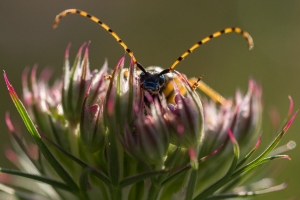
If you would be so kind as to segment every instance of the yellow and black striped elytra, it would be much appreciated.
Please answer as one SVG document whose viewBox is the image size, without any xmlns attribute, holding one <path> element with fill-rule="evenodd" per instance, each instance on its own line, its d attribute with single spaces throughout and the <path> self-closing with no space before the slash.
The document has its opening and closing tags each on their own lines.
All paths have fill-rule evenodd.
<svg viewBox="0 0 300 200">
<path fill-rule="evenodd" d="M 53 28 L 56 28 L 60 20 L 64 17 L 69 14 L 78 14 L 82 16 L 86 17 L 93 21 L 97 23 L 112 35 L 117 41 L 124 49 L 129 55 L 132 59 L 136 67 L 137 67 L 142 71 L 139 76 L 141 84 L 141 88 L 146 91 L 153 95 L 160 93 L 164 93 L 167 99 L 171 99 L 173 92 L 173 87 L 170 80 L 176 80 L 172 72 L 177 64 L 194 51 L 198 47 L 214 38 L 218 37 L 224 34 L 235 32 L 243 36 L 247 41 L 250 50 L 254 45 L 253 40 L 249 33 L 237 27 L 226 28 L 220 31 L 218 31 L 208 36 L 196 43 L 186 51 L 167 69 L 163 69 L 159 67 L 151 68 L 145 68 L 138 62 L 133 53 L 128 47 L 113 30 L 99 19 L 94 16 L 87 13 L 87 12 L 76 9 L 67 9 L 56 16 L 53 26 Z M 197 79 L 192 77 L 189 81 L 190 81 L 193 89 L 199 88 L 201 90 L 214 100 L 219 103 L 223 104 L 226 101 L 223 97 L 208 86 L 202 81 L 200 82 L 201 78 Z"/>
</svg>

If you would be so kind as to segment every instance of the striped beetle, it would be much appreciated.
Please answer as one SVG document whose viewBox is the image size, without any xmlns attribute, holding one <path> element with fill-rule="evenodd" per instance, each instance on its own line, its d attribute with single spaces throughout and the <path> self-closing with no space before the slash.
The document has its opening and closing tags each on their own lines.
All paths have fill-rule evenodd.
<svg viewBox="0 0 300 200">
<path fill-rule="evenodd" d="M 196 43 L 181 55 L 169 68 L 165 69 L 158 67 L 152 67 L 144 68 L 137 60 L 134 56 L 132 51 L 128 47 L 112 29 L 95 16 L 91 15 L 84 11 L 76 9 L 68 9 L 63 11 L 56 16 L 53 26 L 55 29 L 62 18 L 69 14 L 78 14 L 82 16 L 86 17 L 93 21 L 97 23 L 112 35 L 117 41 L 124 49 L 129 55 L 138 69 L 142 70 L 139 76 L 141 84 L 141 88 L 149 93 L 154 96 L 160 93 L 164 93 L 168 101 L 173 101 L 174 92 L 173 87 L 171 80 L 175 80 L 172 72 L 177 64 L 190 54 L 198 47 L 214 38 L 218 37 L 224 34 L 234 32 L 242 35 L 247 41 L 250 51 L 254 45 L 253 40 L 249 33 L 237 27 L 227 28 L 216 32 L 208 36 Z M 200 83 L 201 77 L 197 79 L 193 78 L 189 79 L 192 89 L 198 88 L 208 95 L 211 98 L 218 103 L 222 104 L 226 101 L 222 96 L 208 86 L 202 81 Z"/>
</svg>

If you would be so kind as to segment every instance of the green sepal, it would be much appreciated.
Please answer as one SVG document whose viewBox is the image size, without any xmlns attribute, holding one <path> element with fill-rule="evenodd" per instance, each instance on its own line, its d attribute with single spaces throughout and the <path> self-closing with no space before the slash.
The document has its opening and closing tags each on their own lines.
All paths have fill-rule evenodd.
<svg viewBox="0 0 300 200">
<path fill-rule="evenodd" d="M 14 89 L 10 83 L 4 71 L 4 78 L 10 95 L 13 102 L 17 109 L 23 121 L 34 141 L 36 145 L 37 145 L 44 156 L 49 163 L 57 173 L 65 182 L 67 184 L 74 190 L 77 191 L 78 187 L 74 180 L 72 178 L 59 162 L 53 155 L 51 152 L 42 140 L 35 126 L 22 103 L 18 97 Z"/>
<path fill-rule="evenodd" d="M 19 171 L 19 170 L 8 169 L 4 168 L 0 168 L 0 172 L 7 174 L 15 175 L 20 177 L 24 177 L 29 179 L 39 181 L 43 183 L 45 183 L 57 188 L 62 189 L 67 191 L 72 192 L 72 190 L 69 186 L 64 183 L 51 179 L 50 178 L 38 175 L 32 174 L 27 173 Z"/>
</svg>

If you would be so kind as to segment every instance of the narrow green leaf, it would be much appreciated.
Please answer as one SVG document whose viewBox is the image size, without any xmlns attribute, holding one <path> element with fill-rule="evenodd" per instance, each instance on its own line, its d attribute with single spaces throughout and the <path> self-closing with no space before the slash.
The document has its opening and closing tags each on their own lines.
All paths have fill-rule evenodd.
<svg viewBox="0 0 300 200">
<path fill-rule="evenodd" d="M 12 100 L 15 105 L 25 124 L 34 141 L 39 148 L 39 149 L 50 164 L 57 173 L 65 182 L 67 184 L 74 190 L 77 191 L 78 187 L 74 180 L 72 178 L 59 162 L 56 159 L 48 148 L 42 140 L 35 126 L 22 103 L 18 97 L 14 89 L 10 83 L 4 71 L 4 78 L 10 95 Z"/>
<path fill-rule="evenodd" d="M 190 174 L 188 185 L 186 193 L 185 200 L 192 200 L 192 196 L 193 197 L 196 184 L 198 175 L 198 171 L 197 169 L 193 169 Z"/>
<path fill-rule="evenodd" d="M 249 174 L 257 167 L 272 160 L 278 159 L 281 158 L 281 159 L 283 158 L 290 159 L 290 157 L 286 155 L 279 155 L 275 156 L 271 156 L 264 159 L 255 165 L 246 166 L 241 169 L 237 170 L 239 171 L 234 172 L 230 179 L 231 183 L 226 185 L 227 186 L 218 191 L 219 192 L 221 193 L 229 190 L 229 189 L 234 187 L 234 186 L 239 184 L 239 179 L 240 179 L 245 176 Z"/>
<path fill-rule="evenodd" d="M 13 187 L 10 187 L 6 185 L 0 183 L 0 191 L 2 191 L 6 193 L 14 196 L 21 200 L 46 200 L 50 198 L 34 193 L 33 193 L 22 191 L 18 189 L 14 189 Z"/>
<path fill-rule="evenodd" d="M 225 192 L 227 191 L 231 189 L 229 188 L 234 188 L 234 186 L 239 185 L 241 179 L 246 176 L 250 174 L 255 168 L 263 164 L 276 159 L 289 159 L 290 161 L 290 157 L 286 155 L 278 155 L 274 156 L 270 156 L 262 160 L 256 164 L 255 165 L 253 164 L 249 166 L 245 166 L 244 168 L 240 169 L 232 174 L 231 180 L 230 184 L 227 184 L 226 187 L 220 188 L 222 189 L 217 192 L 221 193 Z"/>
<path fill-rule="evenodd" d="M 173 174 L 166 178 L 161 184 L 161 186 L 163 186 L 173 180 L 177 177 L 181 175 L 183 173 L 192 168 L 191 164 L 188 164 L 179 168 L 176 168 L 175 173 L 174 170 L 170 170 L 169 172 L 173 173 Z M 216 149 L 212 152 L 206 156 L 205 156 L 198 160 L 198 164 L 201 164 L 199 163 L 203 162 L 209 158 L 217 153 L 223 146 L 222 144 L 220 147 Z"/>
<path fill-rule="evenodd" d="M 72 192 L 71 188 L 67 185 L 58 181 L 51 179 L 50 178 L 38 175 L 32 174 L 27 173 L 16 170 L 3 168 L 0 168 L 0 172 L 4 173 L 18 176 L 23 177 L 34 180 L 42 182 L 50 185 L 57 188 L 62 189 L 67 191 Z"/>
<path fill-rule="evenodd" d="M 168 153 L 167 159 L 164 164 L 166 170 L 167 169 L 173 169 L 175 166 L 175 164 L 177 160 L 176 157 L 177 159 L 180 155 L 181 149 L 180 147 L 176 147 L 172 152 L 173 153 Z M 158 177 L 157 178 L 157 182 L 160 183 L 161 183 L 166 180 L 166 179 L 169 175 L 169 173 L 164 173 L 166 174 L 163 174 Z"/>
<path fill-rule="evenodd" d="M 245 164 L 246 162 L 253 154 L 257 149 L 259 146 L 261 139 L 262 134 L 261 133 L 257 142 L 253 148 L 251 150 L 245 157 L 245 158 L 242 159 L 238 164 L 236 168 L 238 169 L 239 168 Z"/>
<path fill-rule="evenodd" d="M 81 189 L 85 191 L 89 189 L 90 189 L 89 177 L 91 173 L 91 169 L 89 168 L 85 168 L 81 173 L 81 174 L 79 178 L 79 184 Z"/>
<path fill-rule="evenodd" d="M 41 137 L 45 139 L 51 144 L 54 146 L 64 154 L 75 162 L 81 166 L 85 168 L 89 168 L 91 170 L 91 174 L 92 173 L 102 181 L 108 185 L 109 183 L 110 185 L 110 181 L 106 175 L 93 168 L 94 167 L 90 166 L 86 163 L 73 155 L 65 150 L 45 136 L 44 134 L 40 133 Z"/>
<path fill-rule="evenodd" d="M 162 186 L 166 185 L 168 183 L 173 180 L 177 177 L 179 176 L 188 170 L 191 169 L 191 165 L 189 164 L 183 167 L 178 170 L 176 170 L 176 172 L 171 175 L 162 182 L 161 185 Z M 173 170 L 169 171 L 172 172 L 172 171 Z"/>
<path fill-rule="evenodd" d="M 224 199 L 231 198 L 229 199 L 236 198 L 245 198 L 254 197 L 266 194 L 273 192 L 282 190 L 286 188 L 287 186 L 287 184 L 286 183 L 282 183 L 282 184 L 265 189 L 256 191 L 248 191 L 236 193 L 228 194 L 221 194 L 215 195 L 205 198 L 205 200 L 211 200 Z"/>
<path fill-rule="evenodd" d="M 201 200 L 206 198 L 210 195 L 211 195 L 216 191 L 226 184 L 230 180 L 232 175 L 236 169 L 236 168 L 238 161 L 240 152 L 239 147 L 239 146 L 232 133 L 229 129 L 228 132 L 228 134 L 233 145 L 234 156 L 230 167 L 226 174 L 219 180 L 199 194 L 198 196 L 193 199 L 196 200 Z"/>
<path fill-rule="evenodd" d="M 41 167 L 35 160 L 34 161 L 30 155 L 29 157 L 27 146 L 26 148 L 26 143 L 24 143 L 15 131 L 15 129 L 11 121 L 10 116 L 8 111 L 5 116 L 5 120 L 10 133 L 12 136 L 14 140 L 18 146 L 19 151 L 16 153 L 20 154 L 21 153 L 27 156 L 27 157 L 36 168 L 40 169 Z"/>
<path fill-rule="evenodd" d="M 287 123 L 283 129 L 281 131 L 276 137 L 266 150 L 254 160 L 250 163 L 248 165 L 254 164 L 258 162 L 263 159 L 271 153 L 273 149 L 277 146 L 283 136 L 289 128 L 296 116 L 298 112 L 299 111 L 296 111 L 289 121 Z"/>
<path fill-rule="evenodd" d="M 275 155 L 277 156 L 272 156 L 265 158 L 262 160 L 256 163 L 249 164 L 242 168 L 232 174 L 231 179 L 233 179 L 239 176 L 244 174 L 249 171 L 255 168 L 260 165 L 276 159 L 289 159 L 290 161 L 290 157 L 286 155 Z"/>
<path fill-rule="evenodd" d="M 134 176 L 128 177 L 124 179 L 120 182 L 120 187 L 123 188 L 127 186 L 131 185 L 138 182 L 154 176 L 159 175 L 166 173 L 168 172 L 164 171 L 150 171 L 152 172 L 148 172 L 140 174 Z"/>
</svg>

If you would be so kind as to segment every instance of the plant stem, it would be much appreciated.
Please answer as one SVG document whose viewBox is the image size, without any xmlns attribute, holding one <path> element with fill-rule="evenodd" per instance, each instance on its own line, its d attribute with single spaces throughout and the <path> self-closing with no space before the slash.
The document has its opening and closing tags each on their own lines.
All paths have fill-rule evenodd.
<svg viewBox="0 0 300 200">
<path fill-rule="evenodd" d="M 77 137 L 78 131 L 78 125 L 76 124 L 70 123 L 69 126 L 69 139 L 71 151 L 72 154 L 78 157 L 79 153 L 78 146 L 78 135 Z"/>
<path fill-rule="evenodd" d="M 78 137 L 78 125 L 70 122 L 69 127 L 69 140 L 71 152 L 70 153 L 77 157 L 79 157 Z M 73 175 L 76 175 L 76 172 L 81 171 L 80 166 L 73 162 L 72 165 L 72 169 Z M 79 177 L 79 174 L 77 174 L 77 177 Z"/>
<path fill-rule="evenodd" d="M 122 193 L 119 187 L 111 186 L 109 190 L 110 190 L 110 194 L 111 200 L 118 200 L 122 199 Z"/>
<path fill-rule="evenodd" d="M 158 196 L 161 188 L 160 185 L 158 185 L 152 182 L 151 187 L 148 194 L 148 200 L 154 200 L 158 199 Z"/>
</svg>

